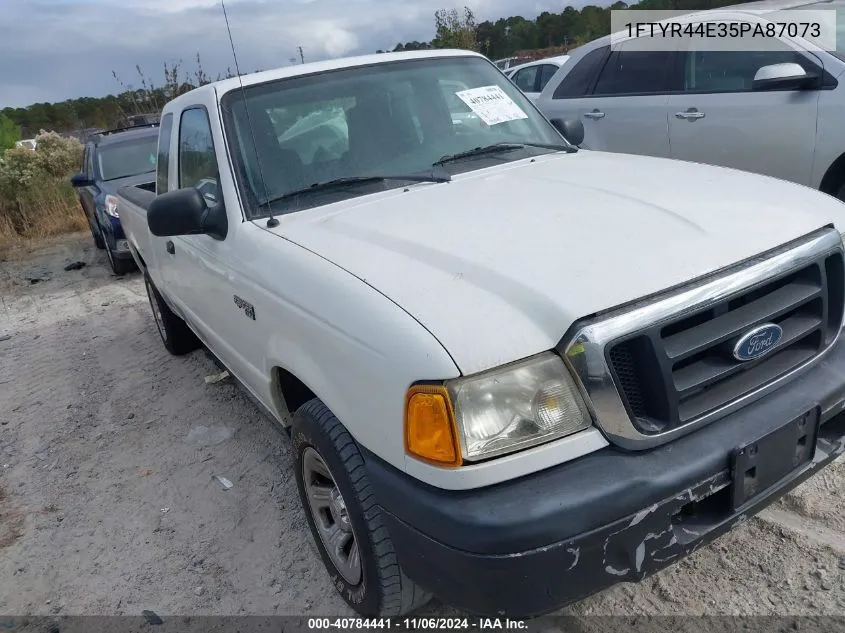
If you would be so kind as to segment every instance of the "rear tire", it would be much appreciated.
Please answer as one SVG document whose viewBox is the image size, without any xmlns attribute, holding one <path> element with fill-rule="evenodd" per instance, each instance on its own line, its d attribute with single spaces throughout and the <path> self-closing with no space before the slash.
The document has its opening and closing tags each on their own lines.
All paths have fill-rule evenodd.
<svg viewBox="0 0 845 633">
<path fill-rule="evenodd" d="M 149 301 L 153 312 L 153 317 L 165 348 L 173 355 L 183 355 L 198 349 L 201 345 L 200 341 L 183 320 L 172 311 L 158 292 L 148 274 L 144 271 L 144 279 Z"/>
<path fill-rule="evenodd" d="M 312 399 L 297 410 L 292 421 L 292 442 L 296 481 L 301 501 L 314 541 L 335 588 L 350 607 L 363 616 L 389 617 L 407 614 L 428 602 L 432 596 L 406 577 L 399 565 L 392 542 L 368 481 L 363 460 L 357 445 L 343 425 L 319 399 Z"/>
<path fill-rule="evenodd" d="M 845 202 L 845 182 L 843 182 L 838 191 L 834 196 L 841 200 Z"/>
</svg>

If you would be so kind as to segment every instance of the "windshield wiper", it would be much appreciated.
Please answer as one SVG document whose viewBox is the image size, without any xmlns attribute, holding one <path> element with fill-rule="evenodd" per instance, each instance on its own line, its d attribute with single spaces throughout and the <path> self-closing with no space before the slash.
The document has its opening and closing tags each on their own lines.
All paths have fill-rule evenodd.
<svg viewBox="0 0 845 633">
<path fill-rule="evenodd" d="M 529 142 L 503 142 L 490 145 L 478 147 L 462 152 L 450 155 L 446 155 L 442 157 L 432 165 L 437 166 L 466 158 L 495 153 L 511 151 L 528 147 L 535 147 L 571 153 L 576 152 L 577 148 L 566 145 Z"/>
<path fill-rule="evenodd" d="M 291 191 L 269 200 L 265 205 L 305 194 L 322 192 L 328 190 L 351 185 L 392 180 L 414 182 L 432 182 L 439 183 L 451 181 L 451 175 L 445 173 L 441 175 L 433 173 L 425 174 L 400 174 L 345 177 L 314 183 L 307 187 Z"/>
</svg>

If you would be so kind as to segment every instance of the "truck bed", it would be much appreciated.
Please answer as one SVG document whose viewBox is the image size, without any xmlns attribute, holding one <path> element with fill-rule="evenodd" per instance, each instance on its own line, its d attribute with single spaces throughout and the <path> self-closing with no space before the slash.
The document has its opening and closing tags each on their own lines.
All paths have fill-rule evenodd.
<svg viewBox="0 0 845 633">
<path fill-rule="evenodd" d="M 117 192 L 118 196 L 146 211 L 156 195 L 155 191 L 156 185 L 155 181 L 144 183 L 137 185 L 133 185 L 122 187 Z"/>
<path fill-rule="evenodd" d="M 150 257 L 152 246 L 146 218 L 148 208 L 156 196 L 155 190 L 156 186 L 155 180 L 147 183 L 122 187 L 117 191 L 118 205 L 118 211 L 123 229 L 137 264 L 142 272 L 146 270 L 145 262 L 151 261 Z"/>
</svg>

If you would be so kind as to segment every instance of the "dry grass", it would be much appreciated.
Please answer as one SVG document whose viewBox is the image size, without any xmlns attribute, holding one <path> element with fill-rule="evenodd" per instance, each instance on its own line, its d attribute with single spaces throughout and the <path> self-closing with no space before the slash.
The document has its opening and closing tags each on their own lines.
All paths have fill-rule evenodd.
<svg viewBox="0 0 845 633">
<path fill-rule="evenodd" d="M 40 188 L 31 192 L 24 198 L 0 202 L 0 260 L 4 259 L 8 252 L 26 247 L 28 242 L 37 242 L 49 237 L 88 230 L 88 224 L 83 211 L 72 189 L 57 184 L 56 186 Z"/>
<path fill-rule="evenodd" d="M 64 138 L 53 132 L 43 132 L 37 136 L 38 145 L 36 151 L 18 148 L 9 149 L 0 155 L 0 258 L 4 251 L 32 240 L 38 240 L 67 233 L 85 230 L 88 224 L 69 179 L 70 174 L 82 163 L 83 145 L 76 139 Z"/>
</svg>

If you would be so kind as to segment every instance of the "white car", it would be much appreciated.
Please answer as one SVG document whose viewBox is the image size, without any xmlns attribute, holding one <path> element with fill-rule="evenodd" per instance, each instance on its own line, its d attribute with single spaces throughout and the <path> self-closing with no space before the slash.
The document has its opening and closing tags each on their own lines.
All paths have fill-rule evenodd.
<svg viewBox="0 0 845 633">
<path fill-rule="evenodd" d="M 26 139 L 20 140 L 15 142 L 15 148 L 23 148 L 31 150 L 35 150 L 37 146 L 37 139 Z"/>
<path fill-rule="evenodd" d="M 619 582 L 640 580 L 735 526 L 841 455 L 845 449 L 845 343 L 840 335 L 845 305 L 845 203 L 808 188 L 748 173 L 656 158 L 578 150 L 579 123 L 548 120 L 489 60 L 472 52 L 426 50 L 310 63 L 214 82 L 179 96 L 165 106 L 160 124 L 156 182 L 119 190 L 119 214 L 146 284 L 154 320 L 166 350 L 180 356 L 205 343 L 262 408 L 291 435 L 293 473 L 308 524 L 333 586 L 362 615 L 401 615 L 421 606 L 431 595 L 479 615 L 522 617 L 541 614 Z M 282 109 L 295 107 L 299 118 L 340 106 L 346 137 L 311 135 L 316 148 L 284 142 Z M 206 178 L 220 185 L 213 203 L 196 189 Z M 466 106 L 483 125 L 454 124 Z M 453 626 L 472 628 L 462 616 Z"/>
<path fill-rule="evenodd" d="M 506 72 L 510 69 L 517 65 L 519 61 L 519 57 L 510 57 L 492 61 L 496 66 L 504 72 Z"/>
<path fill-rule="evenodd" d="M 770 50 L 758 52 L 740 51 L 645 51 L 631 40 L 610 47 L 610 35 L 571 52 L 571 60 L 548 85 L 535 103 L 549 117 L 581 117 L 585 128 L 584 146 L 592 149 L 664 157 L 736 168 L 797 182 L 845 199 L 845 74 L 845 1 L 788 0 L 784 2 L 753 3 L 687 15 L 681 19 L 696 24 L 710 21 L 766 24 L 766 12 L 789 9 L 838 9 L 837 51 L 823 52 L 800 38 L 776 38 Z"/>
<path fill-rule="evenodd" d="M 507 70 L 505 74 L 530 98 L 535 101 L 547 84 L 569 58 L 568 54 L 525 63 Z"/>
</svg>

